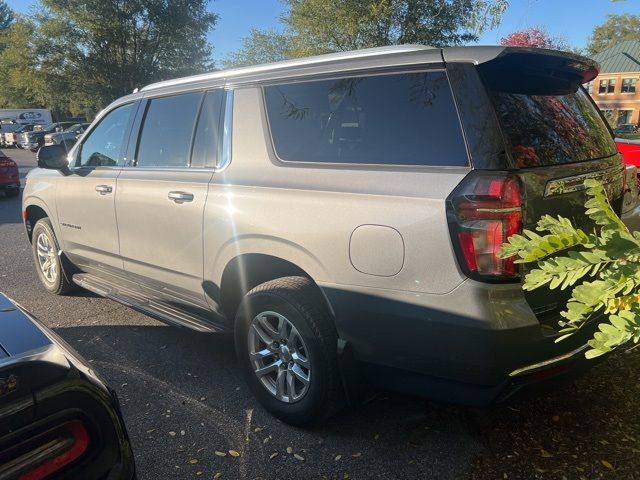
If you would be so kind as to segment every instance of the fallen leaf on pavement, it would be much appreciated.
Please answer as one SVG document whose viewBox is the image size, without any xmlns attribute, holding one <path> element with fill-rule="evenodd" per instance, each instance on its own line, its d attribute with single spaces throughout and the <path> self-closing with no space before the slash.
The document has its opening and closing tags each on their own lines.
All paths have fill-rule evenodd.
<svg viewBox="0 0 640 480">
<path fill-rule="evenodd" d="M 615 470 L 614 469 L 613 465 L 609 462 L 605 460 L 601 460 L 602 465 L 603 465 L 607 468 L 611 470 Z"/>
</svg>

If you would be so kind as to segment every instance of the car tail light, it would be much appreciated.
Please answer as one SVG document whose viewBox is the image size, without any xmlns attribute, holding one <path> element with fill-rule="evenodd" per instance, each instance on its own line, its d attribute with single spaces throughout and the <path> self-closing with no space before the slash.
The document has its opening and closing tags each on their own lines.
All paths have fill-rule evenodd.
<svg viewBox="0 0 640 480">
<path fill-rule="evenodd" d="M 449 197 L 447 201 L 448 218 L 452 238 L 461 268 L 469 277 L 486 281 L 495 281 L 514 280 L 519 278 L 519 270 L 513 259 L 502 260 L 497 255 L 503 243 L 512 235 L 522 231 L 522 204 L 520 183 L 517 177 L 504 173 L 485 173 L 476 171 L 467 176 Z"/>
<path fill-rule="evenodd" d="M 0 158 L 0 167 L 10 168 L 13 167 L 17 167 L 17 164 L 12 159 L 6 158 Z"/>
<path fill-rule="evenodd" d="M 52 477 L 87 453 L 90 446 L 90 436 L 82 421 L 73 420 L 65 423 L 16 446 L 13 455 L 3 463 L 2 478 L 12 478 L 22 480 L 39 480 Z"/>
</svg>

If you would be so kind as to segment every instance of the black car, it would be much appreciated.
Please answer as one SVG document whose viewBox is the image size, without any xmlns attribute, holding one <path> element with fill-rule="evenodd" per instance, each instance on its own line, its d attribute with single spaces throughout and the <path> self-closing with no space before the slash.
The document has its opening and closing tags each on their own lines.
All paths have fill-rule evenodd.
<svg viewBox="0 0 640 480">
<path fill-rule="evenodd" d="M 0 293 L 0 480 L 19 479 L 42 479 L 57 478 L 90 480 L 97 479 L 131 480 L 135 477 L 134 461 L 129 440 L 115 393 L 96 374 L 82 358 L 54 333 L 42 325 L 17 304 Z"/>
</svg>

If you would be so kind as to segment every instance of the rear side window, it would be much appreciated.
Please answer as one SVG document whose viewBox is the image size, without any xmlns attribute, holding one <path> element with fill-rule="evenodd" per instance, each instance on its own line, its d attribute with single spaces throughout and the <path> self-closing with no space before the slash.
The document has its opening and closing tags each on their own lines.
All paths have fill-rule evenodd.
<svg viewBox="0 0 640 480">
<path fill-rule="evenodd" d="M 467 166 L 468 160 L 460 125 L 447 76 L 443 71 L 355 77 L 284 84 L 264 87 L 266 109 L 276 154 L 284 161 L 355 164 L 426 166 Z"/>
<path fill-rule="evenodd" d="M 517 168 L 555 165 L 596 159 L 616 154 L 616 149 L 610 133 L 584 89 L 580 89 L 574 93 L 562 95 L 534 95 L 511 93 L 493 92 L 492 96 L 502 129 Z"/>
<path fill-rule="evenodd" d="M 146 111 L 138 145 L 136 165 L 148 167 L 188 167 L 193 132 L 202 96 L 200 93 L 193 93 L 157 98 L 150 100 Z"/>
</svg>

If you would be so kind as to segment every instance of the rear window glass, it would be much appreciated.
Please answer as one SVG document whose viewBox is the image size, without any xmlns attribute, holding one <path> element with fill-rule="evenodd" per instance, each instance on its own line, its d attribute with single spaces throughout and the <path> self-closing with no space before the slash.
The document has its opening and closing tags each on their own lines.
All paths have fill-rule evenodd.
<svg viewBox="0 0 640 480">
<path fill-rule="evenodd" d="M 279 158 L 286 161 L 356 164 L 381 164 L 423 166 L 458 166 L 469 165 L 460 125 L 446 74 L 441 71 L 429 72 L 356 77 L 293 83 L 264 87 L 266 108 L 275 150 Z"/>
<path fill-rule="evenodd" d="M 505 138 L 517 168 L 555 165 L 596 159 L 616 154 L 616 148 L 610 134 L 598 112 L 584 90 L 580 89 L 574 93 L 562 95 L 537 95 L 497 92 L 491 94 Z"/>
</svg>

